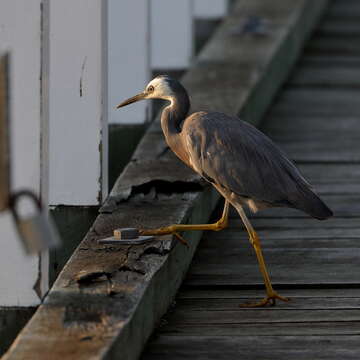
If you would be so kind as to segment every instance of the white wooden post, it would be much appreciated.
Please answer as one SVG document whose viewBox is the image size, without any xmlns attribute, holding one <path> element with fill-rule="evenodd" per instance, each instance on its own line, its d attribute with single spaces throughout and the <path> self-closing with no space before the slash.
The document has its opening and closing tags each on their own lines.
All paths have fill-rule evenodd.
<svg viewBox="0 0 360 360">
<path fill-rule="evenodd" d="M 226 15 L 228 9 L 229 3 L 228 5 L 228 0 L 194 0 L 194 16 L 199 19 L 218 19 Z"/>
<path fill-rule="evenodd" d="M 152 69 L 171 70 L 182 70 L 188 67 L 192 58 L 194 45 L 193 32 L 193 0 L 151 0 L 151 65 Z"/>
<path fill-rule="evenodd" d="M 107 87 L 106 78 L 106 19 L 106 1 L 67 0 L 50 1 L 49 38 L 50 49 L 49 60 L 49 199 L 50 205 L 99 205 L 107 193 L 107 121 L 105 108 Z"/>
<path fill-rule="evenodd" d="M 10 109 L 11 117 L 11 167 L 12 191 L 22 188 L 30 188 L 38 194 L 42 193 L 40 174 L 44 172 L 41 152 L 42 146 L 41 127 L 42 129 L 41 111 L 41 0 L 1 0 L 0 5 L 0 41 L 1 47 L 11 51 L 11 68 L 10 77 L 11 99 Z M 0 255 L 0 306 L 34 306 L 40 302 L 40 296 L 47 290 L 48 282 L 48 263 L 47 252 L 40 256 L 26 256 L 21 245 L 9 212 L 5 212 L 0 215 L 1 250 Z M 42 197 L 47 198 L 44 192 Z"/>
<path fill-rule="evenodd" d="M 108 116 L 110 124 L 140 124 L 147 120 L 147 109 L 149 102 L 140 102 L 124 108 L 120 111 L 115 109 L 115 106 L 123 100 L 138 93 L 143 90 L 145 86 L 150 79 L 149 54 L 149 8 L 148 1 L 120 0 L 108 0 L 108 70 L 109 74 L 108 89 L 109 100 L 108 105 Z"/>
</svg>

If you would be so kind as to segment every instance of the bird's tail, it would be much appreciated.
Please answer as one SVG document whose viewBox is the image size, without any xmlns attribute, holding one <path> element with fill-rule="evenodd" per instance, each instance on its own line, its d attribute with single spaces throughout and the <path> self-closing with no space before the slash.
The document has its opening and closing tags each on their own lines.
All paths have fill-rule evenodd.
<svg viewBox="0 0 360 360">
<path fill-rule="evenodd" d="M 333 212 L 311 189 L 308 188 L 304 189 L 303 187 L 301 192 L 302 194 L 301 199 L 298 200 L 295 205 L 296 208 L 305 212 L 316 219 L 323 220 L 327 219 L 333 216 Z"/>
</svg>

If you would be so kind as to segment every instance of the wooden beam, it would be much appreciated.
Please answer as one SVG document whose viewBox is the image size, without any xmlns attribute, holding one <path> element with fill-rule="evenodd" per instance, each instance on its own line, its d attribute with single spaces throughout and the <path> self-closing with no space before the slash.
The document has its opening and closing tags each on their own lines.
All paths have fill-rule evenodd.
<svg viewBox="0 0 360 360">
<path fill-rule="evenodd" d="M 171 223 L 207 221 L 219 196 L 209 187 L 203 188 L 194 174 L 177 160 L 167 149 L 157 121 L 149 130 L 140 144 L 133 158 L 118 180 L 94 225 L 66 265 L 46 299 L 4 358 L 6 360 L 23 358 L 35 353 L 37 359 L 62 359 L 66 358 L 87 359 L 136 359 L 156 324 L 167 309 L 182 281 L 201 236 L 198 231 L 185 234 L 190 244 L 190 250 L 168 237 L 162 237 L 147 245 L 115 247 L 98 245 L 96 240 L 108 236 L 116 227 L 155 227 Z M 288 58 L 295 60 L 308 34 L 316 23 L 327 2 L 305 0 L 294 3 L 277 0 L 270 2 L 249 0 L 237 2 L 235 8 L 203 50 L 196 63 L 182 80 L 192 96 L 194 109 L 215 109 L 235 114 L 246 108 L 250 119 L 255 122 L 259 121 L 268 104 L 293 64 Z M 233 29 L 244 20 L 244 16 L 254 13 L 272 23 L 268 35 L 260 37 L 242 33 L 242 28 Z M 266 96 L 267 100 L 259 101 L 259 95 Z"/>
</svg>

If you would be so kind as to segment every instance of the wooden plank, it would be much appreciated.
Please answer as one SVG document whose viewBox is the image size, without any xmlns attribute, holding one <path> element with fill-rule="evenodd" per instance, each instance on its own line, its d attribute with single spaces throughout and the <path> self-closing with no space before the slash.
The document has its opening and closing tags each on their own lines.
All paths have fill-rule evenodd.
<svg viewBox="0 0 360 360">
<path fill-rule="evenodd" d="M 176 299 L 176 314 L 171 314 L 168 318 L 174 328 L 178 324 L 189 324 L 189 321 L 193 322 L 200 312 L 201 319 L 208 313 L 210 322 L 221 319 L 222 312 L 226 312 L 225 314 L 232 312 L 237 314 L 236 316 L 240 317 L 249 309 L 239 309 L 239 305 L 248 301 L 247 291 L 238 292 L 238 297 L 234 298 L 190 299 Z M 344 310 L 356 310 L 356 312 L 350 312 L 344 311 L 347 318 L 352 313 L 358 314 L 360 302 L 360 297 L 343 297 L 348 292 L 352 291 L 346 288 L 342 297 L 335 297 L 329 298 L 325 295 L 327 290 L 323 290 L 324 297 L 302 297 L 298 296 L 269 312 L 274 316 L 279 315 L 279 321 L 283 321 L 282 314 L 284 314 L 284 310 L 296 310 L 297 313 L 302 313 L 302 310 L 309 310 L 309 313 L 314 313 L 318 310 L 333 310 L 340 313 Z M 254 315 L 260 317 L 264 314 L 264 310 L 257 312 L 250 312 L 250 316 Z M 251 296 L 252 299 L 257 298 L 261 299 L 264 295 L 259 293 L 257 297 Z M 324 321 L 327 321 L 327 316 L 330 312 L 324 312 Z M 291 311 L 285 312 L 287 321 Z M 266 322 L 275 322 L 271 319 L 266 319 Z M 234 319 L 234 322 L 239 323 L 238 319 Z M 224 322 L 229 323 L 224 317 Z M 309 319 L 315 322 L 314 318 Z M 243 321 L 247 321 L 246 316 Z M 213 315 L 216 311 L 218 313 Z"/>
<path fill-rule="evenodd" d="M 328 143 L 322 143 L 315 139 L 311 139 L 304 141 L 296 141 L 296 138 L 292 143 L 290 140 L 285 142 L 283 141 L 276 141 L 292 160 L 302 162 L 347 162 L 352 163 L 360 161 L 360 152 L 355 152 L 354 149 L 358 147 L 359 139 L 355 138 L 349 138 L 346 142 L 346 137 L 339 132 L 339 137 L 337 138 L 335 134 L 331 137 L 325 132 L 321 135 L 327 137 Z"/>
<path fill-rule="evenodd" d="M 184 276 L 200 237 L 200 233 L 185 234 L 190 244 L 190 250 L 175 242 L 166 242 L 169 238 L 164 237 L 159 241 L 143 246 L 101 247 L 95 241 L 110 234 L 113 229 L 120 226 L 151 227 L 176 222 L 193 222 L 206 221 L 219 196 L 207 189 L 194 191 L 192 182 L 183 182 L 175 185 L 166 181 L 166 192 L 152 182 L 154 174 L 149 173 L 141 186 L 131 187 L 126 201 L 119 201 L 122 195 L 113 190 L 107 204 L 111 203 L 111 209 L 104 207 L 91 230 L 70 259 L 47 297 L 30 322 L 20 334 L 14 345 L 5 356 L 6 360 L 26 357 L 30 353 L 35 353 L 39 359 L 72 357 L 78 359 L 93 359 L 136 358 L 140 354 L 142 347 L 157 322 L 167 309 Z M 250 119 L 258 121 L 295 60 L 306 37 L 314 25 L 327 2 L 302 0 L 295 4 L 278 0 L 269 4 L 263 1 L 243 0 L 236 3 L 235 10 L 220 27 L 212 39 L 205 47 L 200 55 L 200 59 L 182 80 L 191 94 L 194 107 L 204 109 L 206 104 L 218 103 L 220 111 L 231 109 L 236 113 L 245 107 L 253 113 Z M 233 27 L 244 14 L 244 10 L 275 20 L 272 35 L 264 38 L 246 38 L 232 31 Z M 238 68 L 240 60 L 245 53 L 253 57 L 251 62 L 247 59 L 251 81 L 243 83 L 242 78 L 236 78 L 227 70 Z M 146 168 L 149 169 L 149 160 L 155 164 L 168 152 L 155 153 L 158 149 L 154 144 L 151 151 L 152 159 L 148 153 Z M 208 81 L 210 67 L 215 75 L 216 87 L 210 87 Z M 130 175 L 144 178 L 141 160 L 137 159 L 139 172 Z M 131 173 L 126 169 L 117 182 L 122 182 Z M 160 171 L 156 173 L 156 179 L 160 180 L 168 174 L 168 169 L 163 167 L 163 176 L 159 178 Z M 232 92 L 246 94 L 240 97 L 228 97 Z M 254 101 L 266 93 L 266 101 Z M 230 50 L 222 51 L 224 44 L 232 46 Z M 183 173 L 179 173 L 178 178 L 181 182 Z"/>
<path fill-rule="evenodd" d="M 350 17 L 342 18 L 327 18 L 316 31 L 314 35 L 329 36 L 349 36 L 349 42 L 353 40 L 350 37 L 359 36 L 360 34 L 360 27 L 359 23 L 360 15 L 359 18 L 348 18 Z"/>
<path fill-rule="evenodd" d="M 326 16 L 330 18 L 345 18 L 348 20 L 352 18 L 356 18 L 360 17 L 360 5 L 358 1 L 356 0 L 338 0 L 331 2 L 329 8 L 326 13 Z"/>
<path fill-rule="evenodd" d="M 324 308 L 317 310 L 308 307 L 304 304 L 299 304 L 301 306 L 295 310 L 287 308 L 279 310 L 257 309 L 239 309 L 239 303 L 230 305 L 228 310 L 220 309 L 216 311 L 204 308 L 200 311 L 185 309 L 178 307 L 175 312 L 168 317 L 173 332 L 177 326 L 205 326 L 207 327 L 214 326 L 246 324 L 265 324 L 292 323 L 305 323 L 309 322 L 314 323 L 325 322 L 329 323 L 334 322 L 351 322 L 355 323 L 354 330 L 358 335 L 360 332 L 360 309 L 355 304 L 359 305 L 359 299 L 344 301 L 344 308 L 339 308 L 335 309 L 330 305 L 328 309 L 324 300 Z M 163 332 L 168 332 L 165 328 Z M 314 305 L 309 303 L 308 306 Z M 300 310 L 303 305 L 304 309 Z"/>
<path fill-rule="evenodd" d="M 256 298 L 261 298 L 264 294 L 262 289 L 253 290 L 235 289 L 220 288 L 216 287 L 205 289 L 207 288 L 199 288 L 187 287 L 183 286 L 179 291 L 176 297 L 176 304 L 181 304 L 182 299 L 191 302 L 191 301 L 210 300 L 212 299 L 217 300 L 225 299 Z M 319 288 L 294 288 L 296 289 L 286 288 L 287 295 L 293 299 L 296 304 L 298 299 L 304 299 L 308 298 L 315 299 L 331 299 L 335 300 L 340 298 L 344 299 L 353 298 L 360 298 L 360 288 L 350 288 L 346 289 L 342 288 L 327 288 L 323 289 Z M 285 302 L 283 305 L 286 306 Z"/>
<path fill-rule="evenodd" d="M 162 336 L 151 345 L 147 349 L 142 359 L 145 360 L 170 358 L 173 360 L 179 360 L 187 358 L 191 358 L 199 360 L 218 359 L 235 359 L 241 357 L 248 360 L 268 359 L 289 360 L 287 359 L 307 360 L 311 359 L 326 360 L 357 360 L 359 352 L 359 336 L 334 336 L 330 337 L 309 335 L 300 337 L 286 336 L 273 336 L 277 328 L 274 324 L 272 329 L 268 328 L 257 327 L 252 336 L 241 336 L 240 331 L 254 326 L 247 324 L 238 332 L 241 337 L 235 336 L 204 336 L 198 333 L 197 336 Z M 324 328 L 331 329 L 334 324 L 323 324 Z M 255 331 L 258 331 L 268 336 L 259 336 Z M 212 329 L 209 326 L 207 330 Z"/>
<path fill-rule="evenodd" d="M 360 177 L 360 165 L 356 164 L 344 164 L 338 163 L 334 164 L 328 163 L 324 164 L 304 163 L 299 163 L 298 167 L 307 180 L 313 185 L 318 194 L 349 194 L 360 193 L 360 184 L 358 180 Z"/>
<path fill-rule="evenodd" d="M 9 54 L 1 54 L 0 59 L 0 212 L 7 209 L 10 195 L 10 149 L 9 118 L 9 86 L 8 82 L 9 70 Z"/>
<path fill-rule="evenodd" d="M 322 115 L 309 115 L 293 114 L 292 117 L 290 113 L 285 116 L 276 116 L 275 111 L 270 111 L 270 114 L 262 127 L 262 131 L 266 132 L 269 136 L 273 137 L 289 139 L 291 136 L 295 139 L 306 139 L 309 135 L 318 136 L 322 133 L 326 133 L 326 135 L 332 135 L 338 133 L 343 134 L 347 137 L 350 136 L 353 129 L 360 128 L 360 123 L 357 117 L 358 112 L 352 116 L 348 116 L 344 115 L 340 116 L 331 116 L 327 117 Z M 324 137 L 322 143 L 326 143 L 328 141 Z M 321 111 L 320 107 L 317 111 Z"/>
<path fill-rule="evenodd" d="M 321 37 L 317 37 L 308 42 L 305 50 L 306 54 L 318 54 L 339 55 L 343 55 L 360 56 L 360 37 L 352 37 L 350 42 L 348 36 L 338 36 L 333 36 L 329 37 L 325 36 Z"/>
<path fill-rule="evenodd" d="M 299 284 L 303 285 L 308 284 L 359 284 L 359 271 L 357 265 L 359 246 L 359 237 L 349 238 L 332 238 L 331 233 L 327 235 L 331 238 L 303 238 L 300 228 L 291 239 L 276 237 L 276 231 L 272 230 L 272 236 L 267 237 L 260 233 L 262 241 L 264 256 L 271 274 L 273 284 L 278 285 Z M 203 246 L 198 251 L 190 268 L 185 284 L 193 286 L 235 285 L 239 286 L 262 285 L 262 279 L 254 252 L 243 231 L 241 235 L 233 233 L 227 237 L 225 232 L 222 236 L 202 241 Z"/>
<path fill-rule="evenodd" d="M 333 55 L 329 56 L 323 55 L 305 55 L 302 57 L 301 64 L 305 64 L 309 65 L 323 67 L 321 66 L 329 67 L 346 66 L 353 67 L 357 67 L 360 62 L 360 57 L 355 56 L 351 56 L 339 54 L 340 55 Z"/>
<path fill-rule="evenodd" d="M 360 110 L 360 104 L 354 100 L 359 96 L 360 90 L 348 89 L 338 89 L 334 91 L 330 89 L 321 89 L 313 88 L 310 92 L 308 89 L 300 88 L 290 88 L 283 92 L 278 96 L 277 100 L 272 109 L 271 114 L 278 116 L 283 115 L 289 115 L 295 118 L 306 116 L 337 117 L 344 116 L 350 117 L 359 115 Z"/>
<path fill-rule="evenodd" d="M 351 67 L 347 66 L 328 66 L 324 62 L 322 67 L 318 66 L 306 66 L 298 67 L 288 83 L 294 86 L 310 86 L 333 87 L 360 87 L 360 71 L 359 67 L 355 66 Z"/>
</svg>

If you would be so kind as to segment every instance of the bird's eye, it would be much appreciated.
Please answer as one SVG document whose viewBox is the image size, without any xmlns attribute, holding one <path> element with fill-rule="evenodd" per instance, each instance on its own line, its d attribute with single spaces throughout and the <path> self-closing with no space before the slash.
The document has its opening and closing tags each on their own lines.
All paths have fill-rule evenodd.
<svg viewBox="0 0 360 360">
<path fill-rule="evenodd" d="M 147 90 L 149 91 L 147 92 L 151 92 L 154 91 L 154 87 L 151 85 L 150 85 Z"/>
</svg>

